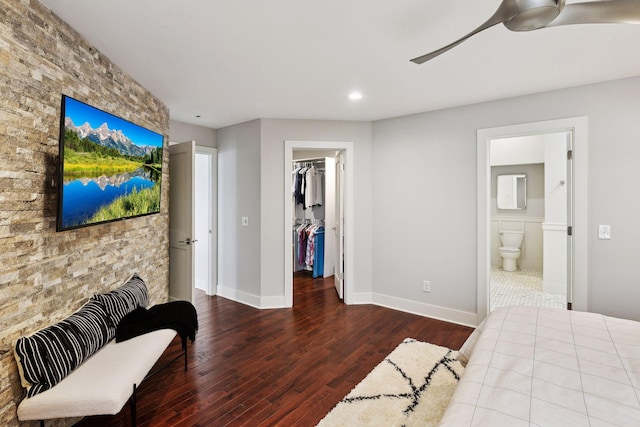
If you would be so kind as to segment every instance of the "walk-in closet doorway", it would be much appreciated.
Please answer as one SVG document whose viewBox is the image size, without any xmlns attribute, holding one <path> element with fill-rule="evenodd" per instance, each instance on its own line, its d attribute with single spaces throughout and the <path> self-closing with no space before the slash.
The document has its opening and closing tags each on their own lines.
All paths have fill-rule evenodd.
<svg viewBox="0 0 640 427">
<path fill-rule="evenodd" d="M 352 287 L 352 247 L 353 201 L 352 142 L 343 142 L 285 141 L 285 264 L 284 268 L 285 286 L 285 305 L 291 307 L 293 303 L 294 274 L 298 271 L 298 278 L 302 274 L 316 278 L 325 278 L 333 276 L 337 294 L 345 303 L 349 303 L 349 294 Z"/>
<path fill-rule="evenodd" d="M 335 153 L 331 152 L 315 153 L 313 157 L 308 157 L 307 151 L 294 151 L 292 165 L 292 204 L 293 258 L 294 272 L 307 271 L 313 278 L 333 276 L 336 260 L 334 255 L 335 243 L 335 208 L 336 203 L 335 186 Z"/>
</svg>

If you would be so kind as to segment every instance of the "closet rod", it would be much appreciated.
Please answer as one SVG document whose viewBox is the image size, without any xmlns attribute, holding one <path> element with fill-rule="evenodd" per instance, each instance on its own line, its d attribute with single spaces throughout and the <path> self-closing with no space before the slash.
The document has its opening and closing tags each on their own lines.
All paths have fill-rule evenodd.
<svg viewBox="0 0 640 427">
<path fill-rule="evenodd" d="M 296 159 L 292 160 L 292 163 L 303 162 L 311 162 L 313 163 L 320 162 L 324 163 L 325 162 L 325 158 L 310 158 L 308 159 Z"/>
<path fill-rule="evenodd" d="M 309 225 L 316 224 L 321 224 L 325 222 L 325 219 L 307 218 L 302 218 L 304 219 L 298 218 L 293 218 L 293 225 L 300 225 L 304 224 Z"/>
</svg>

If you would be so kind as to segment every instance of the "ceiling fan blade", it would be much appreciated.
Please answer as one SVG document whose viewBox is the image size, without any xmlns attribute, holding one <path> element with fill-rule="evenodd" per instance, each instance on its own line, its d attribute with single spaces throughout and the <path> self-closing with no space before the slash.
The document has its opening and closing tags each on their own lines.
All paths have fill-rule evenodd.
<svg viewBox="0 0 640 427">
<path fill-rule="evenodd" d="M 472 36 L 495 25 L 500 24 L 513 18 L 517 14 L 517 10 L 513 7 L 511 2 L 503 1 L 496 12 L 484 23 L 468 34 L 454 42 L 442 48 L 432 52 L 410 60 L 412 63 L 421 64 L 436 57 L 460 44 Z"/>
<path fill-rule="evenodd" d="M 567 4 L 557 18 L 547 25 L 547 27 L 577 24 L 599 23 L 640 24 L 640 1 L 636 0 L 607 0 L 603 1 L 590 2 Z"/>
</svg>

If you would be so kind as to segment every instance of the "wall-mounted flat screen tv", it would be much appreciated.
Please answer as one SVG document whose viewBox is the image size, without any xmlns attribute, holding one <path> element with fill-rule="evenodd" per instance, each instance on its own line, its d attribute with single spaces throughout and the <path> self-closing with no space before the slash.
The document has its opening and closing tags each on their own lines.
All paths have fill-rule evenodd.
<svg viewBox="0 0 640 427">
<path fill-rule="evenodd" d="M 157 213 L 160 211 L 163 150 L 163 136 L 130 122 L 67 96 L 62 96 L 59 154 L 60 164 L 58 187 L 58 200 L 57 231 L 62 231 L 107 222 Z"/>
</svg>

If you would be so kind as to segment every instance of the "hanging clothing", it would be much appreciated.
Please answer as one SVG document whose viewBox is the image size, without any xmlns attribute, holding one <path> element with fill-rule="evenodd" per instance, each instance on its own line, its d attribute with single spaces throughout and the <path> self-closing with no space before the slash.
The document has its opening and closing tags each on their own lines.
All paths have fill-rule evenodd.
<svg viewBox="0 0 640 427">
<path fill-rule="evenodd" d="M 292 191 L 296 205 L 301 204 L 304 210 L 317 206 L 322 206 L 323 202 L 323 190 L 324 176 L 322 172 L 312 164 L 308 167 L 295 167 L 292 173 Z"/>
<path fill-rule="evenodd" d="M 314 244 L 315 248 L 314 257 L 314 261 L 313 265 L 312 276 L 314 278 L 320 277 L 324 275 L 324 227 L 320 226 L 315 230 L 314 235 Z"/>
<path fill-rule="evenodd" d="M 307 242 L 306 251 L 305 264 L 310 267 L 313 267 L 315 248 L 315 226 L 312 226 L 306 229 L 307 235 Z"/>
<path fill-rule="evenodd" d="M 297 258 L 299 266 L 304 266 L 306 261 L 307 241 L 306 225 L 302 225 L 297 229 L 298 239 L 298 247 Z"/>
<path fill-rule="evenodd" d="M 311 208 L 315 206 L 321 206 L 323 201 L 323 186 L 322 182 L 324 177 L 320 171 L 315 166 L 311 166 L 305 174 L 305 192 L 304 196 L 305 202 L 305 208 Z"/>
<path fill-rule="evenodd" d="M 314 177 L 314 182 L 315 192 L 314 197 L 312 201 L 314 206 L 322 206 L 323 202 L 323 187 L 324 175 L 318 170 Z"/>
<path fill-rule="evenodd" d="M 316 168 L 312 165 L 305 174 L 305 183 L 304 200 L 304 204 L 305 208 L 309 208 L 313 207 L 313 201 L 315 197 L 315 193 L 316 189 L 315 184 L 315 180 Z"/>
<path fill-rule="evenodd" d="M 304 204 L 305 200 L 304 194 L 304 190 L 306 186 L 305 180 L 306 172 L 307 168 L 298 168 L 295 177 L 294 175 L 295 185 L 294 195 L 296 204 L 303 204 L 303 209 L 305 208 Z"/>
<path fill-rule="evenodd" d="M 294 226 L 292 230 L 293 236 L 292 234 L 293 250 L 293 261 L 294 265 L 300 265 L 298 264 L 299 252 L 299 238 L 297 230 L 297 227 Z"/>
<path fill-rule="evenodd" d="M 314 278 L 323 275 L 324 263 L 324 227 L 320 226 L 318 215 L 323 215 L 323 210 L 317 210 L 303 214 L 301 219 L 308 224 L 302 224 L 293 228 L 293 257 L 296 270 L 303 269 L 312 272 Z M 312 161 L 298 162 L 292 170 L 292 178 L 291 189 L 297 214 L 301 214 L 296 205 L 302 205 L 303 210 L 323 205 L 324 173 L 323 167 L 319 168 L 314 164 L 323 164 L 322 159 Z M 308 223 L 312 221 L 317 224 L 312 225 Z"/>
<path fill-rule="evenodd" d="M 299 177 L 299 172 L 301 169 L 301 167 L 296 167 L 292 173 L 292 192 L 295 196 L 298 190 L 300 175 Z"/>
</svg>

